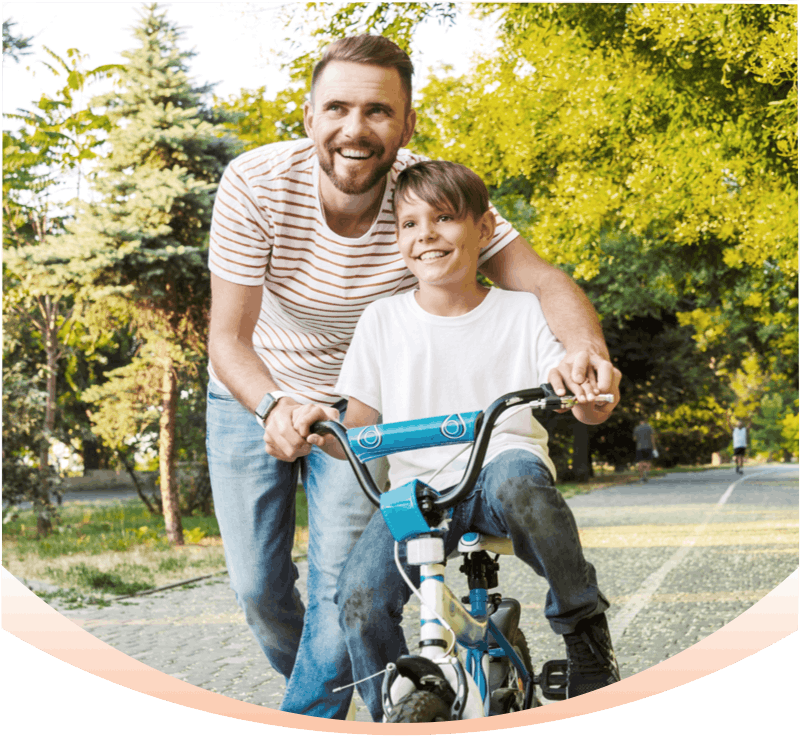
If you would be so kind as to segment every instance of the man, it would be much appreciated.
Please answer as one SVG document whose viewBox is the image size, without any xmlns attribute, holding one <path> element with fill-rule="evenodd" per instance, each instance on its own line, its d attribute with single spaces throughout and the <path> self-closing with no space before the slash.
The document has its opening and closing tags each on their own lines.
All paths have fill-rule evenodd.
<svg viewBox="0 0 800 736">
<path fill-rule="evenodd" d="M 747 428 L 743 420 L 739 420 L 737 426 L 733 428 L 732 432 L 733 436 L 733 444 L 736 472 L 738 474 L 743 474 L 743 464 L 745 459 L 747 444 Z"/>
<path fill-rule="evenodd" d="M 633 437 L 636 443 L 636 457 L 641 482 L 648 482 L 648 474 L 650 470 L 651 462 L 655 445 L 655 435 L 651 426 L 650 426 L 643 417 L 633 432 Z"/>
<path fill-rule="evenodd" d="M 212 299 L 209 348 L 208 453 L 212 488 L 233 588 L 251 629 L 270 662 L 288 681 L 281 710 L 324 717 L 345 718 L 352 690 L 332 691 L 353 681 L 333 599 L 337 577 L 349 552 L 373 512 L 348 467 L 308 444 L 292 427 L 292 413 L 299 404 L 316 403 L 344 409 L 334 386 L 360 312 L 373 300 L 412 289 L 416 281 L 399 256 L 390 201 L 397 172 L 422 158 L 401 150 L 410 140 L 417 120 L 411 105 L 412 64 L 405 53 L 383 36 L 357 36 L 330 45 L 313 72 L 311 98 L 304 111 L 307 140 L 273 144 L 242 155 L 226 170 L 217 195 L 210 239 Z M 619 372 L 611 366 L 594 309 L 568 276 L 544 263 L 498 215 L 495 236 L 481 254 L 481 271 L 504 289 L 537 292 L 553 331 L 568 350 L 554 386 L 558 392 L 575 391 L 586 402 L 601 392 L 617 392 Z M 294 585 L 298 573 L 290 558 L 294 529 L 294 496 L 299 473 L 309 503 L 309 603 L 306 612 Z"/>
</svg>

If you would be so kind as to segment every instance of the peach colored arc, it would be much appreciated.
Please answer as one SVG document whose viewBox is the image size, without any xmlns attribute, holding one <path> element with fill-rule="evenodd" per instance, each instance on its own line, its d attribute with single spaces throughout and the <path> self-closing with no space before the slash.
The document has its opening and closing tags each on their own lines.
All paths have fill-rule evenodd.
<svg viewBox="0 0 800 736">
<path fill-rule="evenodd" d="M 3 568 L 2 573 L 2 625 L 5 630 L 50 655 L 107 680 L 157 698 L 203 711 L 250 721 L 307 730 L 357 734 L 391 733 L 402 734 L 459 733 L 517 727 L 582 715 L 629 703 L 679 686 L 719 670 L 775 643 L 798 629 L 798 570 L 764 598 L 727 625 L 688 649 L 651 668 L 604 689 L 578 698 L 519 713 L 496 717 L 488 721 L 469 721 L 441 724 L 376 724 L 347 721 L 332 721 L 291 714 L 238 701 L 183 682 L 139 662 L 99 640 L 47 605 Z"/>
</svg>

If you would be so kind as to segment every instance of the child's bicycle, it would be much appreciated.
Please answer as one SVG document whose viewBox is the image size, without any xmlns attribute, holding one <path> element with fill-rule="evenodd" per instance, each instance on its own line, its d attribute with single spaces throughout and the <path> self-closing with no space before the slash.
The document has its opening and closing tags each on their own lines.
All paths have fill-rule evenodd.
<svg viewBox="0 0 800 736">
<path fill-rule="evenodd" d="M 462 603 L 444 583 L 445 564 L 444 539 L 448 511 L 468 494 L 478 478 L 493 429 L 501 414 L 513 407 L 517 410 L 569 408 L 577 402 L 573 396 L 558 397 L 546 383 L 539 388 L 516 391 L 498 399 L 484 412 L 445 416 L 345 430 L 340 423 L 329 421 L 314 423 L 312 433 L 334 435 L 342 446 L 366 495 L 379 507 L 395 540 L 395 563 L 409 586 L 421 602 L 420 654 L 403 656 L 385 668 L 382 691 L 385 722 L 426 722 L 468 719 L 519 711 L 540 706 L 537 687 L 545 699 L 561 700 L 566 697 L 567 660 L 548 660 L 538 675 L 534 671 L 525 638 L 519 627 L 521 608 L 517 600 L 488 591 L 498 586 L 499 555 L 513 553 L 511 540 L 474 533 L 464 534 L 458 545 L 470 591 Z M 461 483 L 442 495 L 418 480 L 381 495 L 364 463 L 371 459 L 425 446 L 474 443 Z M 420 584 L 418 590 L 404 573 L 398 554 L 399 542 L 405 542 L 408 564 L 420 567 Z M 603 395 L 597 400 L 612 401 L 613 396 Z"/>
</svg>

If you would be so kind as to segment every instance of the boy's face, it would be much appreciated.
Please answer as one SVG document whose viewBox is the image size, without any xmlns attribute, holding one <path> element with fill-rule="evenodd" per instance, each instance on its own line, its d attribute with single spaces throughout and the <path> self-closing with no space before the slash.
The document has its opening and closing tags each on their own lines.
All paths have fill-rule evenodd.
<svg viewBox="0 0 800 736">
<path fill-rule="evenodd" d="M 399 250 L 408 268 L 418 279 L 421 284 L 455 287 L 473 285 L 476 279 L 478 259 L 481 249 L 489 243 L 494 230 L 494 217 L 488 210 L 477 222 L 469 215 L 459 220 L 452 211 L 439 209 L 418 198 L 412 192 L 407 192 L 404 198 L 397 203 L 396 216 Z"/>
</svg>

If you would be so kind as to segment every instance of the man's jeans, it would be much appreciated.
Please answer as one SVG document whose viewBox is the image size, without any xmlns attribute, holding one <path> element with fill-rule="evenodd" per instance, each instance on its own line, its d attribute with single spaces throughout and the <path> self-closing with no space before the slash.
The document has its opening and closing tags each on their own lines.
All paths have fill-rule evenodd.
<svg viewBox="0 0 800 736">
<path fill-rule="evenodd" d="M 348 463 L 333 459 L 315 447 L 309 455 L 292 463 L 280 462 L 265 453 L 263 430 L 256 420 L 221 384 L 212 380 L 209 384 L 207 410 L 207 450 L 215 510 L 222 536 L 231 584 L 247 622 L 272 666 L 289 681 L 280 710 L 328 718 L 346 718 L 353 688 L 332 695 L 332 688 L 352 683 L 349 660 L 339 625 L 334 599 L 336 581 L 349 552 L 375 510 L 361 490 Z M 294 583 L 299 575 L 290 557 L 295 533 L 295 495 L 299 474 L 308 500 L 309 533 L 308 554 L 308 607 L 306 611 Z"/>
<path fill-rule="evenodd" d="M 595 569 L 584 558 L 573 514 L 554 485 L 549 470 L 532 452 L 512 449 L 503 452 L 484 467 L 471 494 L 455 508 L 445 541 L 446 554 L 453 552 L 464 532 L 473 531 L 511 538 L 515 554 L 550 583 L 544 613 L 556 634 L 570 633 L 581 619 L 600 613 L 608 608 L 608 601 L 597 588 Z M 395 565 L 393 539 L 381 514 L 377 512 L 353 549 L 339 580 L 337 598 L 341 625 L 353 665 L 353 676 L 356 681 L 373 675 L 408 652 L 401 627 L 402 609 L 411 594 Z M 359 692 L 375 721 L 382 719 L 380 692 L 383 678 L 377 676 L 358 685 Z M 400 557 L 411 580 L 418 586 L 420 568 L 405 566 L 405 545 L 401 544 Z M 514 589 L 503 591 L 514 598 Z"/>
</svg>

